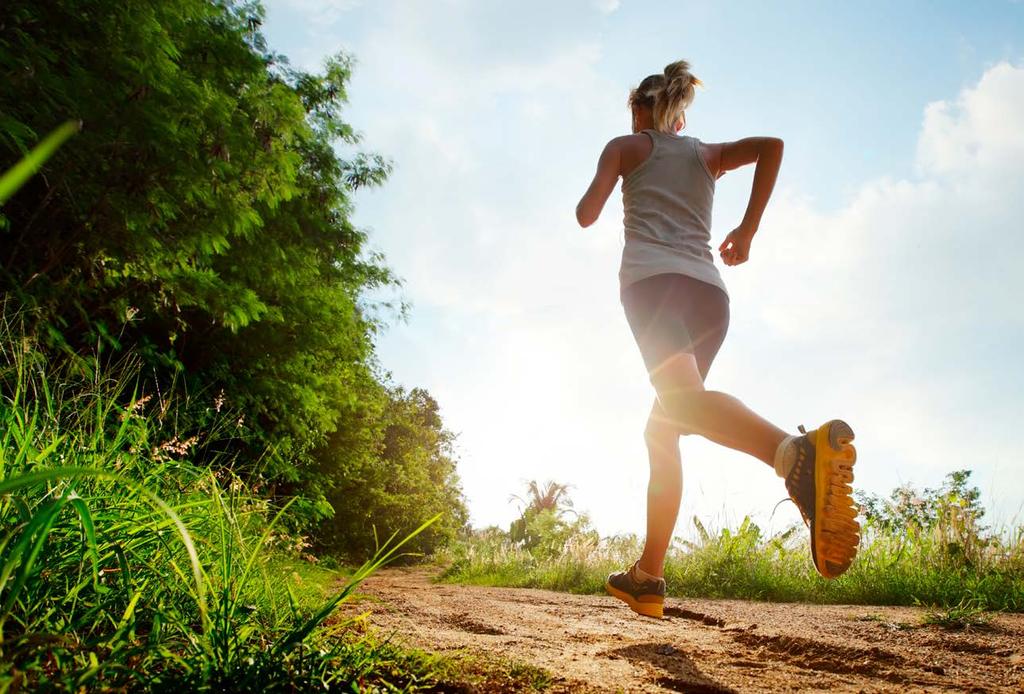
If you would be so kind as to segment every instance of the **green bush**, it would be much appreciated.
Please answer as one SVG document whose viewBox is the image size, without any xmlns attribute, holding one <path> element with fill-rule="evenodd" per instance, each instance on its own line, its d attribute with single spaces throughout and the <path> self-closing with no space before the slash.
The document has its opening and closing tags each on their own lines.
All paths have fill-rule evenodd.
<svg viewBox="0 0 1024 694">
<path fill-rule="evenodd" d="M 0 323 L 0 552 L 0 689 L 127 690 L 180 688 L 189 691 L 348 691 L 359 682 L 403 681 L 427 666 L 396 649 L 355 635 L 346 620 L 324 622 L 364 578 L 398 549 L 392 538 L 379 555 L 346 577 L 313 567 L 296 556 L 304 542 L 283 532 L 279 520 L 285 509 L 256 496 L 224 463 L 216 473 L 192 464 L 191 456 L 203 434 L 175 428 L 175 402 L 143 396 L 137 361 L 87 364 L 80 359 L 53 363 L 33 342 Z M 320 587 L 335 583 L 328 598 Z"/>
</svg>

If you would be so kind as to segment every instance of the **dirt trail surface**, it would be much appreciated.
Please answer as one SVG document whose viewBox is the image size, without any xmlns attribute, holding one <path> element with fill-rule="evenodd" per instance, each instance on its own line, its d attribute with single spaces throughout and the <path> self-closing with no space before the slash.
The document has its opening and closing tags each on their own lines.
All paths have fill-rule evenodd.
<svg viewBox="0 0 1024 694">
<path fill-rule="evenodd" d="M 668 599 L 664 621 L 635 616 L 624 604 L 607 596 L 579 596 L 542 590 L 433 584 L 431 569 L 385 569 L 367 580 L 359 591 L 370 598 L 354 607 L 372 611 L 371 622 L 380 632 L 401 642 L 438 652 L 458 649 L 525 662 L 546 669 L 554 679 L 553 691 L 698 692 L 821 691 L 1024 691 L 1024 615 L 995 615 L 987 628 L 951 631 L 938 626 L 922 626 L 923 610 L 914 608 L 777 604 L 732 600 Z"/>
</svg>

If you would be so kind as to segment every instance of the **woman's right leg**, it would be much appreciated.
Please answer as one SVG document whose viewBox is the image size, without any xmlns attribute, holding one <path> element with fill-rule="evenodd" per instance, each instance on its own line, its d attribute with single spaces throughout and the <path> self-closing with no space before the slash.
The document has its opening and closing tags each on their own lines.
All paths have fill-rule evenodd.
<svg viewBox="0 0 1024 694">
<path fill-rule="evenodd" d="M 749 454 L 772 466 L 776 450 L 787 434 L 752 411 L 736 398 L 721 392 L 704 390 L 704 380 L 728 330 L 730 309 L 728 296 L 716 286 L 682 275 L 665 274 L 650 277 L 626 288 L 623 294 L 623 305 L 661 406 L 676 429 L 703 436 L 717 443 Z"/>
<path fill-rule="evenodd" d="M 857 456 L 852 445 L 853 431 L 843 420 L 831 420 L 813 431 L 791 441 L 782 465 L 787 489 L 810 528 L 812 558 L 818 571 L 827 578 L 833 578 L 847 571 L 858 551 L 860 528 L 856 521 L 857 509 L 852 497 L 853 464 Z M 696 356 L 685 352 L 676 352 L 651 371 L 651 380 L 657 390 L 659 403 L 672 423 L 681 431 L 701 435 L 716 443 L 750 454 L 774 468 L 776 453 L 787 434 L 755 413 L 733 396 L 704 388 Z"/>
<path fill-rule="evenodd" d="M 679 438 L 682 431 L 702 435 L 720 444 L 748 453 L 772 466 L 775 450 L 787 434 L 746 408 L 738 399 L 723 393 L 706 390 L 694 355 L 681 353 L 657 373 L 664 382 L 650 414 L 645 431 L 645 440 L 649 454 L 650 474 L 647 497 L 647 531 L 643 552 L 638 561 L 638 568 L 653 576 L 663 576 L 665 558 L 676 523 L 682 494 L 682 478 Z M 665 403 L 675 403 L 675 416 L 666 413 Z"/>
<path fill-rule="evenodd" d="M 700 435 L 716 443 L 748 454 L 773 467 L 775 453 L 787 433 L 751 410 L 734 396 L 718 391 L 706 391 L 699 372 L 696 357 L 691 353 L 679 352 L 665 361 L 651 376 L 660 403 L 669 418 L 679 429 Z"/>
</svg>

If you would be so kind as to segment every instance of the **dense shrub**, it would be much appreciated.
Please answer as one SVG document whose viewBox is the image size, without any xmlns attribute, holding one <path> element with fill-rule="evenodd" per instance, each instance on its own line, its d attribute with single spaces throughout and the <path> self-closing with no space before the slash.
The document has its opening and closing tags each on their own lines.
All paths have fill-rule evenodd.
<svg viewBox="0 0 1024 694">
<path fill-rule="evenodd" d="M 358 634 L 347 619 L 324 622 L 387 554 L 345 576 L 317 569 L 300 555 L 306 542 L 283 531 L 279 522 L 281 511 L 228 471 L 228 460 L 217 474 L 194 464 L 191 457 L 204 433 L 179 429 L 176 423 L 177 402 L 145 395 L 138 360 L 87 364 L 80 359 L 52 362 L 33 340 L 11 334 L 0 319 L 0 608 L 0 691 L 126 691 L 351 691 L 358 686 L 402 684 L 412 678 L 430 679 L 431 665 L 418 656 Z"/>
</svg>

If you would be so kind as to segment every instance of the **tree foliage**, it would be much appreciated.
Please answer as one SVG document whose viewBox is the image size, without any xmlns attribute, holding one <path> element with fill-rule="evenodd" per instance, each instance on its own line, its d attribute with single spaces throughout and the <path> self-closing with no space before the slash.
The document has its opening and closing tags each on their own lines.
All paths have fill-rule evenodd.
<svg viewBox="0 0 1024 694">
<path fill-rule="evenodd" d="M 379 424 L 372 436 L 357 443 L 351 440 L 352 435 L 365 436 L 368 429 L 340 430 L 330 438 L 326 452 L 318 457 L 336 466 L 322 476 L 331 486 L 326 496 L 336 511 L 321 532 L 322 541 L 331 546 L 351 550 L 372 546 L 409 527 L 416 527 L 440 511 L 447 511 L 444 516 L 408 544 L 410 552 L 429 552 L 452 539 L 467 525 L 468 519 L 456 474 L 453 450 L 454 436 L 443 427 L 437 402 L 423 389 L 388 388 L 382 392 L 382 414 L 374 420 Z M 357 458 L 343 458 L 344 452 L 363 451 Z M 343 459 L 347 464 L 336 465 Z"/>
<path fill-rule="evenodd" d="M 527 492 L 525 498 L 515 494 L 511 495 L 510 500 L 515 500 L 522 504 L 524 513 L 529 510 L 539 511 L 546 510 L 554 511 L 556 515 L 560 515 L 571 510 L 573 504 L 568 495 L 569 485 L 548 481 L 542 489 L 536 480 L 532 480 L 527 483 Z"/>
<path fill-rule="evenodd" d="M 971 470 L 958 470 L 947 474 L 942 485 L 937 488 L 925 488 L 920 494 L 912 485 L 902 485 L 893 490 L 887 500 L 873 494 L 859 493 L 857 497 L 869 527 L 912 542 L 925 535 L 929 536 L 939 549 L 938 560 L 946 565 L 969 569 L 984 564 L 991 549 L 999 547 L 999 541 L 981 521 L 985 511 L 980 500 L 980 489 L 970 485 Z"/>
<path fill-rule="evenodd" d="M 857 499 L 862 513 L 867 520 L 887 530 L 900 533 L 927 531 L 955 516 L 970 526 L 978 535 L 987 529 L 979 524 L 985 512 L 980 500 L 980 490 L 975 486 L 969 486 L 972 470 L 958 470 L 947 474 L 942 485 L 936 488 L 926 488 L 919 493 L 912 485 L 902 485 L 893 489 L 888 499 L 869 493 L 857 493 Z"/>
<path fill-rule="evenodd" d="M 359 135 L 342 117 L 353 60 L 343 53 L 328 60 L 320 74 L 297 70 L 268 49 L 259 31 L 264 12 L 258 3 L 223 0 L 171 0 L 159 3 L 111 3 L 98 0 L 7 0 L 0 23 L 0 67 L 6 82 L 0 93 L 0 167 L 8 167 L 53 127 L 72 119 L 83 127 L 0 212 L 0 291 L 34 310 L 36 333 L 52 348 L 73 354 L 131 349 L 141 354 L 161 382 L 223 399 L 236 411 L 248 437 L 213 442 L 238 454 L 243 474 L 265 474 L 272 495 L 300 495 L 299 519 L 354 518 L 348 504 L 383 510 L 379 495 L 430 481 L 436 511 L 443 493 L 456 521 L 465 517 L 452 466 L 439 464 L 447 435 L 436 416 L 400 420 L 425 429 L 407 437 L 410 450 L 393 454 L 379 441 L 404 415 L 409 397 L 386 383 L 375 360 L 373 339 L 382 326 L 365 303 L 368 290 L 399 284 L 380 256 L 365 251 L 366 234 L 351 223 L 353 191 L 384 183 L 392 165 L 379 155 L 358 151 Z M 401 462 L 357 488 L 348 483 L 388 454 Z M 328 501 L 328 493 L 347 484 L 348 494 Z M 355 153 L 343 160 L 335 146 L 340 144 Z M 202 423 L 202 407 L 193 416 Z"/>
</svg>

